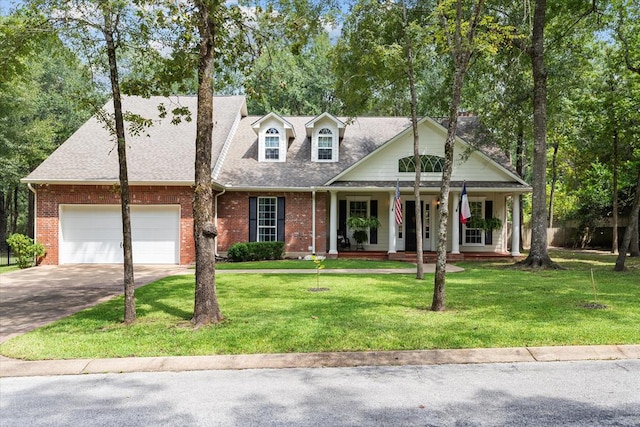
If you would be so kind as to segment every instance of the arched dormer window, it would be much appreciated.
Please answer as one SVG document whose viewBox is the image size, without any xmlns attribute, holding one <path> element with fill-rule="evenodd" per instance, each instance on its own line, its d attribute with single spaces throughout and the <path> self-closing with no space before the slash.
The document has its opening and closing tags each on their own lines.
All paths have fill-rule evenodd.
<svg viewBox="0 0 640 427">
<path fill-rule="evenodd" d="M 318 160 L 322 160 L 329 161 L 333 160 L 334 142 L 334 138 L 333 133 L 330 129 L 326 128 L 322 128 L 319 132 L 318 136 L 317 151 L 318 149 L 317 158 Z"/>
<path fill-rule="evenodd" d="M 266 131 L 265 135 L 264 150 L 265 148 L 264 157 L 265 160 L 279 160 L 280 144 L 280 136 L 279 131 L 275 128 L 270 128 Z"/>
<path fill-rule="evenodd" d="M 444 158 L 438 156 L 430 155 L 420 155 L 421 165 L 421 172 L 431 172 L 435 173 L 442 172 L 444 168 Z M 399 159 L 398 164 L 398 172 L 415 172 L 416 169 L 414 156 L 410 156 Z"/>
</svg>

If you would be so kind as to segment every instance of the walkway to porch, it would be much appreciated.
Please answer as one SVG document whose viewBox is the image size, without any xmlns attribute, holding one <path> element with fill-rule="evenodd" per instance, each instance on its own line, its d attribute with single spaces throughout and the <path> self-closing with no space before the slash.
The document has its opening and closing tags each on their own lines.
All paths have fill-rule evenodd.
<svg viewBox="0 0 640 427">
<path fill-rule="evenodd" d="M 401 251 L 391 254 L 384 251 L 340 251 L 337 258 L 354 259 L 379 260 L 394 260 L 410 262 L 415 262 L 416 256 L 416 252 L 409 252 Z M 447 262 L 466 261 L 475 261 L 506 260 L 518 260 L 522 257 L 515 257 L 508 253 L 480 252 L 464 252 L 466 253 L 455 254 L 447 253 Z M 426 251 L 423 254 L 424 263 L 435 263 L 437 256 L 436 252 Z"/>
</svg>

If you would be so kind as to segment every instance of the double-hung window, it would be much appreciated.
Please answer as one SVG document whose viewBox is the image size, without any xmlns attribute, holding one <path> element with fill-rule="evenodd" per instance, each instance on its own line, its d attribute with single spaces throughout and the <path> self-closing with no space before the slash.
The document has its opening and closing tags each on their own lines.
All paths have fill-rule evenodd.
<svg viewBox="0 0 640 427">
<path fill-rule="evenodd" d="M 273 241 L 277 240 L 277 197 L 258 197 L 258 228 L 257 233 L 258 241 L 262 242 Z"/>
<path fill-rule="evenodd" d="M 471 214 L 471 221 L 465 225 L 464 243 L 468 245 L 484 245 L 484 230 L 480 228 L 472 228 L 473 220 L 475 218 L 484 218 L 483 203 L 482 201 L 469 201 L 469 205 Z"/>
<path fill-rule="evenodd" d="M 264 156 L 265 160 L 279 160 L 280 144 L 280 138 L 279 131 L 275 128 L 269 128 L 266 132 L 265 137 L 265 141 L 264 145 L 265 149 L 265 153 Z"/>
<path fill-rule="evenodd" d="M 329 128 L 324 128 L 319 131 L 317 148 L 318 146 L 318 152 L 317 156 L 318 160 L 333 160 L 333 133 Z"/>
</svg>

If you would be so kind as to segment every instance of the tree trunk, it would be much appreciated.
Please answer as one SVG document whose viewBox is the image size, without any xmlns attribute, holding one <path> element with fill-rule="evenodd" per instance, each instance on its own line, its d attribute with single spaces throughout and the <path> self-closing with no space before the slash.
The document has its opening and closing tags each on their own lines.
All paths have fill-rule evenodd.
<svg viewBox="0 0 640 427">
<path fill-rule="evenodd" d="M 456 19 L 454 36 L 449 41 L 454 67 L 454 73 L 452 85 L 452 95 L 449 107 L 449 114 L 446 140 L 444 149 L 445 157 L 440 196 L 439 222 L 438 231 L 437 254 L 434 282 L 434 290 L 431 311 L 444 311 L 446 307 L 445 301 L 446 297 L 446 252 L 448 217 L 449 215 L 448 202 L 454 157 L 454 146 L 457 129 L 458 113 L 464 81 L 473 49 L 475 34 L 480 18 L 484 0 L 479 0 L 474 4 L 471 21 L 465 24 L 467 30 L 465 35 L 462 34 L 462 0 L 457 0 L 456 5 Z"/>
<path fill-rule="evenodd" d="M 547 164 L 546 153 L 547 148 L 546 137 L 546 72 L 544 64 L 544 32 L 546 8 L 546 0 L 536 0 L 533 21 L 532 47 L 528 50 L 532 61 L 533 80 L 534 84 L 533 102 L 534 106 L 533 121 L 534 146 L 533 165 L 532 225 L 532 238 L 530 251 L 528 257 L 519 264 L 535 268 L 557 267 L 548 256 L 547 243 L 546 168 Z"/>
<path fill-rule="evenodd" d="M 618 254 L 618 180 L 618 145 L 619 139 L 618 130 L 614 128 L 613 139 L 613 186 L 612 221 L 612 243 L 611 254 Z"/>
<path fill-rule="evenodd" d="M 411 117 L 413 136 L 413 147 L 415 170 L 414 191 L 415 205 L 416 249 L 416 261 L 417 267 L 416 274 L 416 278 L 420 280 L 424 280 L 424 262 L 423 239 L 422 206 L 420 194 L 421 172 L 421 160 L 419 150 L 420 146 L 417 113 L 417 97 L 415 85 L 414 70 L 414 62 L 412 44 L 408 29 L 408 21 L 405 1 L 402 2 L 403 14 L 403 20 L 407 53 L 408 76 L 410 93 Z"/>
<path fill-rule="evenodd" d="M 631 239 L 629 251 L 630 253 L 630 257 L 640 257 L 640 246 L 639 242 L 640 238 L 640 232 L 638 226 L 638 222 L 637 222 L 633 224 L 633 227 Z"/>
<path fill-rule="evenodd" d="M 549 203 L 548 220 L 549 228 L 553 228 L 554 205 L 554 201 L 555 189 L 557 182 L 558 173 L 557 172 L 557 158 L 559 147 L 559 143 L 557 140 L 553 145 L 552 168 L 552 178 L 550 192 Z"/>
<path fill-rule="evenodd" d="M 640 206 L 640 167 L 638 173 L 636 191 L 628 224 L 625 229 L 625 231 L 618 255 L 615 265 L 614 271 L 625 271 L 625 261 L 632 237 L 632 233 L 635 229 L 637 235 L 637 225 L 639 220 Z"/>
<path fill-rule="evenodd" d="M 213 108 L 214 39 L 216 28 L 211 8 L 215 6 L 209 1 L 197 1 L 200 40 L 199 63 L 198 75 L 199 79 L 198 85 L 196 150 L 195 161 L 195 185 L 193 209 L 196 258 L 194 312 L 192 320 L 196 327 L 222 321 L 223 317 L 217 301 L 215 277 L 215 238 L 217 234 L 213 220 L 213 195 L 211 174 L 212 154 Z"/>
<path fill-rule="evenodd" d="M 526 167 L 526 163 L 524 133 L 524 127 L 521 119 L 518 124 L 517 142 L 516 151 L 516 169 L 521 178 L 525 179 Z M 520 218 L 520 239 L 519 250 L 523 250 L 524 237 L 522 224 L 524 219 L 523 196 L 522 194 L 518 195 L 520 208 L 518 213 Z"/>
<path fill-rule="evenodd" d="M 117 30 L 109 9 L 103 9 L 105 25 L 104 32 L 110 73 L 110 77 L 113 101 L 119 168 L 119 176 L 123 233 L 124 277 L 124 295 L 125 299 L 124 310 L 124 323 L 129 324 L 136 320 L 134 273 L 132 255 L 132 240 L 130 210 L 130 197 L 128 179 L 125 133 L 116 54 L 116 43 L 114 39 L 114 34 Z"/>
</svg>

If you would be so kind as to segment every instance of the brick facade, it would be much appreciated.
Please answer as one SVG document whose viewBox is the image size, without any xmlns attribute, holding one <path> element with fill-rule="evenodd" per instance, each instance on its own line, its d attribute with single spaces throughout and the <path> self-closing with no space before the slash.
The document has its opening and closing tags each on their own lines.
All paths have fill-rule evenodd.
<svg viewBox="0 0 640 427">
<path fill-rule="evenodd" d="M 224 254 L 232 244 L 249 241 L 249 230 L 248 226 L 249 212 L 249 198 L 265 196 L 278 197 L 285 197 L 285 252 L 290 256 L 309 254 L 312 243 L 312 192 L 227 192 L 218 197 L 218 250 Z M 316 254 L 324 254 L 327 250 L 327 198 L 325 193 L 317 193 L 315 210 Z"/>
<path fill-rule="evenodd" d="M 248 241 L 249 197 L 262 196 L 285 197 L 285 252 L 290 256 L 309 254 L 312 243 L 312 193 L 290 192 L 227 192 L 218 197 L 218 251 L 224 254 L 233 243 Z M 121 203 L 117 187 L 106 185 L 37 185 L 36 228 L 36 239 L 45 246 L 47 253 L 42 261 L 42 265 L 56 265 L 59 261 L 59 219 L 60 205 L 70 204 L 93 205 L 115 205 Z M 132 205 L 180 205 L 180 264 L 193 264 L 195 260 L 195 249 L 193 235 L 192 188 L 179 186 L 130 186 Z M 325 193 L 318 192 L 316 196 L 316 254 L 324 254 L 327 250 L 327 198 Z"/>
<path fill-rule="evenodd" d="M 119 190 L 115 186 L 107 185 L 35 185 L 37 193 L 36 220 L 36 239 L 45 246 L 47 252 L 41 264 L 50 265 L 57 265 L 59 258 L 58 248 L 59 242 L 59 206 L 67 204 L 98 205 L 115 205 L 120 204 Z M 193 236 L 192 191 L 191 187 L 179 186 L 130 186 L 131 205 L 180 205 L 180 264 L 191 264 L 195 262 L 195 249 Z"/>
</svg>

